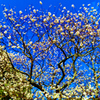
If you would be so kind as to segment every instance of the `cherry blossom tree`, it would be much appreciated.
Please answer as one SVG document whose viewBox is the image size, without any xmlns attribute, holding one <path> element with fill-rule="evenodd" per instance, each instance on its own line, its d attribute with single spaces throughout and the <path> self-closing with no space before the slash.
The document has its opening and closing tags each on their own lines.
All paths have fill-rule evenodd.
<svg viewBox="0 0 100 100">
<path fill-rule="evenodd" d="M 17 93 L 15 83 L 7 85 L 14 91 L 14 94 L 11 91 L 11 98 L 15 94 L 20 98 L 25 98 L 20 96 L 21 94 L 25 95 L 29 97 L 33 96 L 34 100 L 42 99 L 43 100 L 55 100 L 60 99 L 58 100 L 66 99 L 70 100 L 75 98 L 80 100 L 80 99 L 84 100 L 92 98 L 100 98 L 100 88 L 100 23 L 99 12 L 95 8 L 90 6 L 90 3 L 86 6 L 82 5 L 83 6 L 79 8 L 79 12 L 75 10 L 75 6 L 72 4 L 73 11 L 70 11 L 64 7 L 60 4 L 56 12 L 44 11 L 42 8 L 39 10 L 30 5 L 28 9 L 24 9 L 26 10 L 17 12 L 12 8 L 8 10 L 3 4 L 3 13 L 5 18 L 0 22 L 0 39 L 1 47 L 4 46 L 4 50 L 7 56 L 7 60 L 11 64 L 13 72 L 12 71 L 5 73 L 10 75 L 12 77 L 11 81 L 18 82 L 18 87 L 20 84 L 20 89 L 24 89 L 25 84 L 27 92 L 20 92 L 24 90 L 22 90 Z M 32 86 L 32 95 L 27 89 L 30 86 L 29 91 Z M 9 78 L 6 78 L 9 75 L 5 75 L 5 82 Z M 43 2 L 40 2 L 41 7 Z M 8 93 L 9 90 L 5 91 Z M 97 5 L 99 8 L 99 3 Z M 7 67 L 8 69 L 11 67 Z M 14 73 L 16 76 L 15 78 Z M 25 81 L 26 83 L 22 82 Z M 17 76 L 17 81 L 16 79 Z"/>
</svg>

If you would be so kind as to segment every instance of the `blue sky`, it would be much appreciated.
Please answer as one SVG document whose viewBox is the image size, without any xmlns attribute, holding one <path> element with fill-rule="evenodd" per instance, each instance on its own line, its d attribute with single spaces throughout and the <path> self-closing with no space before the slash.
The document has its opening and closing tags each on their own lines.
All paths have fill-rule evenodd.
<svg viewBox="0 0 100 100">
<path fill-rule="evenodd" d="M 93 2 L 98 2 L 98 0 L 41 0 L 43 3 L 43 7 L 44 9 L 48 9 L 48 8 L 50 5 L 55 6 L 57 7 L 59 4 L 60 3 L 63 5 L 61 6 L 66 6 L 67 9 L 70 9 L 71 8 L 71 4 L 75 4 L 77 10 L 83 3 L 86 4 Z M 24 10 L 27 6 L 28 8 L 28 5 L 32 4 L 34 7 L 39 9 L 41 7 L 39 3 L 40 0 L 0 0 L 0 4 L 5 4 L 7 8 L 12 8 L 16 7 L 16 10 Z M 2 8 L 0 5 L 0 19 L 2 15 Z"/>
</svg>

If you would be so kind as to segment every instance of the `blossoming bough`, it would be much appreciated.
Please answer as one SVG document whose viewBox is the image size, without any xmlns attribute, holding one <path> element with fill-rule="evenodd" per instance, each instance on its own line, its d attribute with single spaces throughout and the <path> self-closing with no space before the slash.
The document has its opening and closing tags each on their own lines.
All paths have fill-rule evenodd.
<svg viewBox="0 0 100 100">
<path fill-rule="evenodd" d="M 98 11 L 89 4 L 87 6 L 81 5 L 83 6 L 79 8 L 79 11 L 70 11 L 65 8 L 67 7 L 62 7 L 61 4 L 57 10 L 57 13 L 51 13 L 50 11 L 44 12 L 43 13 L 43 9 L 38 10 L 33 7 L 34 6 L 29 6 L 29 10 L 26 9 L 25 12 L 21 11 L 17 12 L 12 9 L 8 9 L 4 6 L 3 5 L 4 9 L 3 13 L 5 17 L 5 18 L 0 24 L 0 36 L 1 44 L 3 47 L 4 45 L 7 52 L 5 53 L 7 54 L 13 69 L 17 72 L 20 72 L 18 73 L 28 76 L 26 77 L 28 84 L 29 84 L 33 86 L 33 90 L 32 91 L 34 95 L 33 96 L 34 100 L 37 99 L 63 99 L 70 99 L 70 100 L 74 98 L 79 99 L 86 98 L 90 99 L 91 98 L 99 98 L 100 91 L 100 34 L 100 20 L 99 15 L 100 17 L 99 11 Z M 75 5 L 72 5 L 73 10 L 75 9 Z M 13 51 L 8 54 L 9 50 Z M 99 2 L 97 5 L 99 10 Z M 40 1 L 41 6 L 42 6 L 42 2 Z"/>
</svg>

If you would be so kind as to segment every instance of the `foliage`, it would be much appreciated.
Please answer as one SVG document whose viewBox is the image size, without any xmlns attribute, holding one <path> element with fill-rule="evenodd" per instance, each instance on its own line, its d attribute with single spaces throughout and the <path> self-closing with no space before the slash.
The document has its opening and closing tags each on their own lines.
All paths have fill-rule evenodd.
<svg viewBox="0 0 100 100">
<path fill-rule="evenodd" d="M 33 94 L 32 94 L 30 90 L 32 89 L 32 87 L 26 79 L 25 75 L 22 74 L 13 69 L 9 60 L 5 51 L 1 50 L 0 51 L 0 100 L 7 100 L 12 98 L 12 99 L 16 100 L 20 100 L 21 98 L 29 100 L 32 99 Z"/>
<path fill-rule="evenodd" d="M 60 99 L 73 99 L 71 98 L 82 99 L 99 98 L 100 96 L 100 40 L 100 15 L 98 11 L 93 7 L 91 7 L 89 3 L 85 8 L 84 4 L 80 7 L 79 11 L 75 11 L 75 7 L 72 3 L 73 12 L 68 10 L 60 4 L 59 8 L 53 14 L 49 11 L 44 11 L 42 6 L 42 2 L 40 2 L 41 6 L 40 10 L 35 9 L 34 7 L 30 5 L 29 9 L 25 9 L 25 11 L 21 11 L 17 12 L 12 9 L 8 9 L 4 6 L 4 10 L 3 12 L 5 19 L 1 20 L 0 27 L 1 32 L 0 33 L 1 45 L 4 46 L 7 52 L 5 53 L 7 54 L 13 69 L 17 73 L 25 75 L 27 80 L 28 84 L 32 85 L 33 87 L 32 91 L 34 95 L 33 96 L 34 100 L 41 99 Z M 10 77 L 14 77 L 12 72 Z M 99 3 L 97 5 L 99 8 Z M 14 90 L 14 94 L 16 94 L 15 92 Z M 9 86 L 11 85 L 6 84 Z"/>
</svg>

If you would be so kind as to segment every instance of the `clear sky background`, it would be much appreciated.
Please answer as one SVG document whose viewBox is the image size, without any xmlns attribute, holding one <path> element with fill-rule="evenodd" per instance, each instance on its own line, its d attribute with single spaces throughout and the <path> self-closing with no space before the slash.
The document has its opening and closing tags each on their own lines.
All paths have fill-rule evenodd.
<svg viewBox="0 0 100 100">
<path fill-rule="evenodd" d="M 61 5 L 64 6 L 68 9 L 72 8 L 71 7 L 71 4 L 75 4 L 76 9 L 78 9 L 82 4 L 86 4 L 100 1 L 98 0 L 41 0 L 43 3 L 43 7 L 44 9 L 48 9 L 48 8 L 50 5 L 55 6 L 57 7 L 59 4 L 59 3 L 63 4 Z M 32 4 L 34 7 L 39 9 L 41 7 L 39 3 L 40 0 L 0 0 L 0 4 L 1 4 L 5 4 L 7 8 L 12 8 L 16 7 L 17 12 L 19 10 L 23 10 L 27 7 L 29 7 L 27 6 Z M 0 6 L 0 19 L 2 15 L 2 10 L 3 10 L 1 5 Z"/>
</svg>

